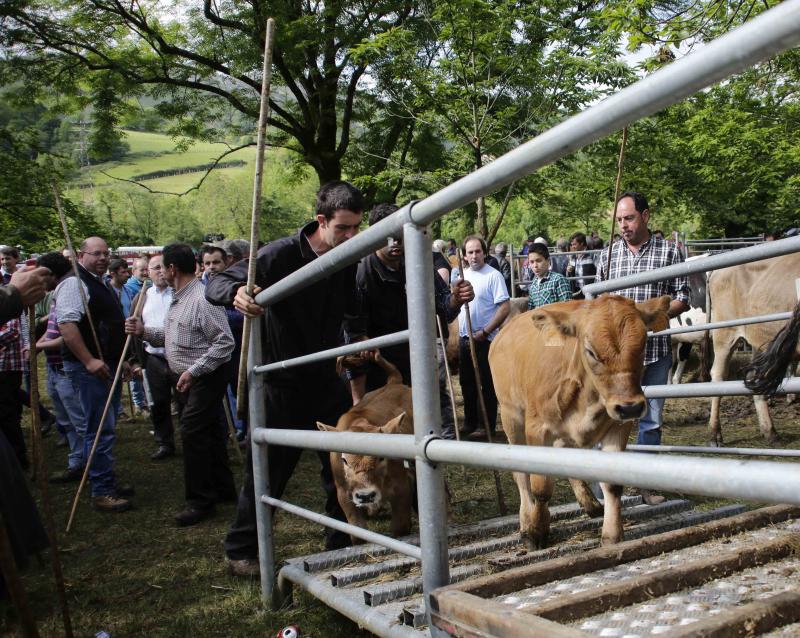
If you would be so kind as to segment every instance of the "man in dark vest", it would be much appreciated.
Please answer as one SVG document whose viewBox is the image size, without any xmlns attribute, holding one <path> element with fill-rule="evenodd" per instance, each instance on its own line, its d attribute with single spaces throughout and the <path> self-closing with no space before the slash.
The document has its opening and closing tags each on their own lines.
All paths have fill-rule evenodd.
<svg viewBox="0 0 800 638">
<path fill-rule="evenodd" d="M 108 266 L 110 254 L 107 244 L 101 237 L 90 237 L 81 244 L 78 254 L 78 266 L 79 278 L 69 277 L 60 283 L 55 292 L 57 319 L 64 342 L 63 352 L 64 370 L 78 390 L 86 421 L 86 430 L 84 434 L 84 458 L 88 459 L 110 389 L 113 376 L 124 346 L 124 315 L 116 295 L 102 279 Z M 115 439 L 115 426 L 120 394 L 118 386 L 104 423 L 89 474 L 91 486 L 92 506 L 99 511 L 118 512 L 129 509 L 131 505 L 118 488 L 114 476 L 113 444 Z M 81 286 L 85 292 L 88 303 L 88 317 L 84 304 Z M 98 350 L 92 328 L 92 323 L 100 346 Z"/>
</svg>

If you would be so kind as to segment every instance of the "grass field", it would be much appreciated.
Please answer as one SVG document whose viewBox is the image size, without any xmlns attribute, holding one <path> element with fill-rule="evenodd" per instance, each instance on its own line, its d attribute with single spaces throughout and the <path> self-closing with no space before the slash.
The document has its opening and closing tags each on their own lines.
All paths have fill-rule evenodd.
<svg viewBox="0 0 800 638">
<path fill-rule="evenodd" d="M 174 139 L 162 134 L 130 131 L 126 131 L 124 140 L 130 145 L 130 151 L 123 160 L 99 164 L 83 169 L 76 183 L 83 184 L 93 183 L 97 187 L 118 183 L 113 177 L 121 179 L 130 179 L 135 176 L 163 170 L 167 170 L 204 165 L 213 161 L 229 148 L 225 144 L 197 142 L 184 152 L 176 151 Z M 181 192 L 198 180 L 202 173 L 171 176 L 145 182 L 154 189 L 176 192 Z M 242 160 L 250 164 L 255 156 L 255 147 L 249 147 L 238 151 L 225 157 L 222 161 Z M 231 173 L 251 170 L 248 165 L 224 170 Z"/>
<path fill-rule="evenodd" d="M 135 510 L 115 516 L 91 511 L 86 496 L 81 503 L 73 531 L 67 536 L 62 531 L 75 486 L 53 486 L 51 492 L 59 528 L 67 591 L 76 636 L 92 636 L 102 628 L 116 638 L 140 636 L 170 637 L 209 636 L 274 636 L 278 629 L 293 622 L 301 626 L 303 638 L 360 638 L 370 635 L 307 595 L 296 595 L 296 606 L 276 613 L 262 608 L 257 583 L 233 579 L 224 570 L 221 542 L 233 514 L 233 505 L 222 506 L 214 519 L 188 529 L 175 528 L 171 517 L 182 505 L 182 466 L 180 456 L 157 464 L 148 458 L 154 447 L 147 422 L 120 423 L 115 453 L 120 480 L 136 485 Z M 447 471 L 452 498 L 453 522 L 469 522 L 498 515 L 491 473 L 452 466 Z M 705 445 L 708 399 L 668 400 L 665 412 L 664 444 Z M 42 565 L 33 564 L 24 577 L 42 636 L 62 636 L 49 563 L 46 557 Z M 320 527 L 283 514 L 276 519 L 276 549 L 279 560 L 319 551 L 324 547 Z M 723 399 L 723 430 L 727 446 L 766 447 L 757 428 L 752 401 L 746 398 Z M 321 512 L 322 500 L 315 454 L 305 453 L 285 498 L 302 506 Z M 786 447 L 800 448 L 800 404 L 787 405 L 784 399 L 776 399 L 771 403 L 776 426 Z M 66 453 L 55 445 L 55 436 L 45 439 L 46 458 L 51 471 L 63 469 Z M 21 635 L 8 606 L 0 603 L 0 636 Z M 517 495 L 509 473 L 501 473 L 510 511 L 518 507 Z M 565 480 L 557 480 L 554 504 L 574 500 Z M 697 497 L 704 507 L 720 503 Z M 232 464 L 238 480 L 242 467 Z M 385 520 L 377 527 L 386 530 Z"/>
</svg>

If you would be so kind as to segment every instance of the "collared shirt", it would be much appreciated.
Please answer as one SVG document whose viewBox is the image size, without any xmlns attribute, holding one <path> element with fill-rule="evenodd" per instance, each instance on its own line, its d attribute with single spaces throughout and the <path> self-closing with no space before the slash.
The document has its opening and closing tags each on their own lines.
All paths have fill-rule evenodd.
<svg viewBox="0 0 800 638">
<path fill-rule="evenodd" d="M 112 284 L 108 282 L 109 287 L 115 294 L 121 305 L 125 318 L 131 315 L 131 307 L 132 301 L 136 294 L 124 285 L 118 289 Z"/>
<path fill-rule="evenodd" d="M 57 323 L 79 323 L 85 314 L 83 298 L 78 285 L 82 286 L 88 301 L 89 295 L 88 287 L 76 277 L 67 277 L 61 281 L 55 289 L 54 302 L 57 300 Z M 92 274 L 99 281 L 103 281 L 98 277 Z"/>
<path fill-rule="evenodd" d="M 25 363 L 23 349 L 24 345 L 23 340 L 23 332 L 21 318 L 12 318 L 0 327 L 0 372 L 6 372 L 23 371 L 25 367 Z"/>
<path fill-rule="evenodd" d="M 56 305 L 52 301 L 50 308 L 45 336 L 46 340 L 54 340 L 61 336 L 61 333 L 57 322 Z M 61 366 L 63 363 L 63 358 L 61 353 L 61 349 L 56 347 L 44 350 L 45 356 L 48 364 L 54 366 Z"/>
<path fill-rule="evenodd" d="M 569 261 L 569 265 L 573 266 L 575 270 L 575 275 L 578 279 L 574 280 L 575 284 L 575 291 L 582 290 L 583 287 L 594 282 L 596 273 L 596 266 L 591 254 L 587 253 L 576 253 L 570 256 Z"/>
<path fill-rule="evenodd" d="M 567 301 L 572 299 L 572 291 L 568 280 L 563 276 L 558 273 L 548 271 L 546 275 L 541 278 L 534 276 L 529 288 L 528 309 L 534 309 L 549 304 L 562 301 Z"/>
<path fill-rule="evenodd" d="M 640 247 L 638 253 L 634 253 L 623 239 L 619 239 L 610 247 L 612 251 L 611 255 L 610 278 L 606 272 L 609 247 L 605 248 L 601 254 L 600 265 L 598 272 L 598 281 L 618 278 L 637 273 L 645 272 L 683 262 L 683 255 L 677 246 L 651 234 L 649 239 Z M 673 279 L 621 289 L 612 293 L 629 298 L 636 302 L 641 302 L 664 295 L 669 295 L 675 300 L 689 304 L 690 287 L 687 276 L 680 276 Z M 669 336 L 648 338 L 645 354 L 645 366 L 671 353 L 671 342 Z"/>
<path fill-rule="evenodd" d="M 142 314 L 142 320 L 145 327 L 155 328 L 159 328 L 163 329 L 167 313 L 172 301 L 173 289 L 168 286 L 160 291 L 156 286 L 152 286 L 147 289 Z M 144 340 L 144 347 L 146 352 L 164 357 L 166 356 L 166 349 L 162 346 L 155 346 Z"/>
<path fill-rule="evenodd" d="M 224 309 L 210 304 L 205 297 L 205 288 L 199 280 L 194 279 L 180 290 L 173 292 L 171 303 L 165 319 L 163 328 L 149 328 L 145 326 L 144 339 L 152 345 L 164 345 L 166 349 L 166 356 L 170 369 L 177 374 L 187 371 L 195 378 L 211 373 L 230 360 L 234 342 Z"/>
</svg>

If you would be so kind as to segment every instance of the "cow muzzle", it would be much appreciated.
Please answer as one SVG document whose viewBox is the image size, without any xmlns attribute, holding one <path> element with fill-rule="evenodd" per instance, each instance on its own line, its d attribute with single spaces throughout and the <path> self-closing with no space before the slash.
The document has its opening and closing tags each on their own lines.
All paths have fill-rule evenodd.
<svg viewBox="0 0 800 638">
<path fill-rule="evenodd" d="M 632 401 L 610 402 L 607 405 L 607 413 L 614 419 L 622 421 L 637 419 L 643 417 L 647 410 L 647 404 L 643 397 L 642 399 Z"/>
<path fill-rule="evenodd" d="M 353 493 L 353 501 L 356 506 L 361 507 L 369 507 L 378 505 L 380 501 L 380 492 L 373 488 L 357 489 Z"/>
</svg>

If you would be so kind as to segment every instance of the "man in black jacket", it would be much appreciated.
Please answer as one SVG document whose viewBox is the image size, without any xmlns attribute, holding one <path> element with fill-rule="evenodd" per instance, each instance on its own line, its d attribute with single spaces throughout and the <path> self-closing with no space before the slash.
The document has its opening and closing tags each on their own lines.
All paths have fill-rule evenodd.
<svg viewBox="0 0 800 638">
<path fill-rule="evenodd" d="M 355 310 L 355 265 L 351 265 L 291 295 L 266 309 L 266 328 L 264 339 L 264 361 L 269 363 L 339 346 L 343 319 Z M 256 292 L 277 282 L 358 233 L 364 207 L 362 193 L 349 183 L 338 181 L 324 185 L 317 194 L 316 219 L 303 227 L 297 235 L 276 240 L 263 247 L 257 254 Z M 316 422 L 335 423 L 351 404 L 345 385 L 336 373 L 334 360 L 268 373 L 265 379 L 266 426 L 274 428 L 302 428 L 316 431 Z M 254 486 L 252 474 L 252 461 L 248 447 L 248 460 L 235 520 L 225 539 L 224 548 L 234 575 L 252 576 L 258 573 Z M 241 261 L 213 277 L 206 288 L 207 300 L 218 305 L 233 305 L 247 316 L 256 317 L 265 312 L 246 292 L 247 262 Z M 301 449 L 270 445 L 268 455 L 270 489 L 272 497 L 281 497 L 301 454 Z M 345 520 L 338 503 L 327 452 L 319 452 L 327 515 Z M 327 529 L 325 548 L 332 549 L 350 544 L 349 536 Z"/>
</svg>

